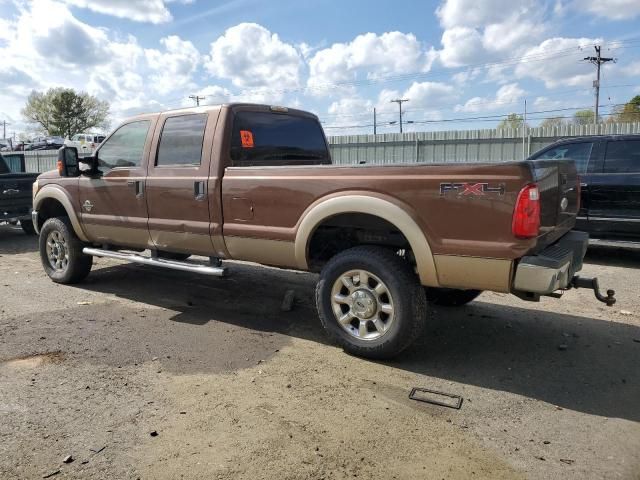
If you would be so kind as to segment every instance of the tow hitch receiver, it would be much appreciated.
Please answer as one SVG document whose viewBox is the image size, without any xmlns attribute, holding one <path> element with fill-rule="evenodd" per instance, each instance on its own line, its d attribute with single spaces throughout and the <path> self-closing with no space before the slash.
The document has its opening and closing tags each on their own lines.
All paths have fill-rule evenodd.
<svg viewBox="0 0 640 480">
<path fill-rule="evenodd" d="M 602 295 L 599 288 L 598 279 L 596 278 L 583 278 L 576 275 L 572 279 L 571 283 L 571 287 L 576 288 L 588 288 L 593 290 L 596 298 L 601 302 L 605 303 L 609 307 L 613 306 L 616 302 L 615 291 L 611 289 L 607 290 L 606 296 Z"/>
</svg>

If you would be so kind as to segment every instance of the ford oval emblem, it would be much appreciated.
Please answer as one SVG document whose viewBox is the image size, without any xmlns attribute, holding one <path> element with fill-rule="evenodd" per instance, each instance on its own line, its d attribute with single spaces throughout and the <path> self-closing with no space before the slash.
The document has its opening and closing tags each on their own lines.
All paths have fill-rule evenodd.
<svg viewBox="0 0 640 480">
<path fill-rule="evenodd" d="M 562 199 L 560 205 L 562 211 L 565 211 L 567 208 L 569 203 L 567 198 L 565 197 L 563 198 Z"/>
</svg>

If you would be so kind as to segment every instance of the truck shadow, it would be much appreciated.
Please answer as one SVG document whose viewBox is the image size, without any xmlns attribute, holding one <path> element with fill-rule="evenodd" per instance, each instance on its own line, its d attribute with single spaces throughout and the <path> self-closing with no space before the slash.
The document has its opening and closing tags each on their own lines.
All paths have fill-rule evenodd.
<svg viewBox="0 0 640 480">
<path fill-rule="evenodd" d="M 640 368 L 640 327 L 607 320 L 484 302 L 482 295 L 478 301 L 456 309 L 434 308 L 426 331 L 411 348 L 395 360 L 381 363 L 418 374 L 520 395 L 562 407 L 601 416 L 640 421 Z M 97 269 L 81 287 L 98 292 L 106 292 L 135 301 L 172 309 L 177 312 L 171 321 L 195 325 L 204 325 L 212 320 L 262 332 L 267 332 L 324 343 L 328 343 L 316 314 L 314 303 L 315 275 L 269 269 L 233 263 L 231 278 L 221 279 L 127 265 Z M 279 307 L 287 289 L 296 289 L 296 303 L 292 312 L 282 312 Z M 426 379 L 421 386 L 429 387 Z"/>
<path fill-rule="evenodd" d="M 18 254 L 32 252 L 36 252 L 38 249 L 38 237 L 34 235 L 29 235 L 25 234 L 19 225 L 12 225 L 4 223 L 5 224 L 0 224 L 0 255 L 5 254 Z"/>
<path fill-rule="evenodd" d="M 584 262 L 590 264 L 631 268 L 640 268 L 640 248 L 636 249 L 627 249 L 598 246 L 590 246 L 585 257 Z"/>
</svg>

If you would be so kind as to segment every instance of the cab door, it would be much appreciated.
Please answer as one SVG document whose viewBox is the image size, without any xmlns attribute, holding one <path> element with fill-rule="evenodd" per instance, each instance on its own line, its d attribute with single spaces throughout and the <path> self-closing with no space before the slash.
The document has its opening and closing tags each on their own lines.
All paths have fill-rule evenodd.
<svg viewBox="0 0 640 480">
<path fill-rule="evenodd" d="M 78 178 L 78 198 L 83 227 L 88 238 L 93 242 L 140 248 L 149 248 L 150 240 L 147 224 L 148 218 L 145 185 L 149 152 L 156 120 L 155 116 L 146 116 L 132 121 L 121 126 L 105 140 L 96 153 L 99 174 L 91 177 L 83 175 Z"/>
<path fill-rule="evenodd" d="M 209 188 L 209 171 L 213 138 L 220 111 L 216 109 L 201 113 L 168 113 L 160 116 L 158 128 L 153 143 L 153 154 L 149 159 L 147 183 L 147 201 L 149 216 L 148 225 L 151 238 L 156 250 L 213 256 L 215 252 L 210 233 Z"/>
</svg>

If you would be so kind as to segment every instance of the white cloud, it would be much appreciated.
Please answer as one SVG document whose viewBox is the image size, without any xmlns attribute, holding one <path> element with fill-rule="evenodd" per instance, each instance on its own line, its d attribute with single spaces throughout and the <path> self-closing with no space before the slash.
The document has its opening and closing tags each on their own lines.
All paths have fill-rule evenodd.
<svg viewBox="0 0 640 480">
<path fill-rule="evenodd" d="M 480 59 L 486 57 L 483 53 L 482 37 L 476 29 L 467 27 L 454 27 L 445 31 L 442 36 L 442 42 L 443 48 L 439 53 L 442 64 L 447 67 L 456 67 L 473 64 L 481 63 Z"/>
<path fill-rule="evenodd" d="M 361 71 L 370 79 L 392 74 L 413 73 L 429 70 L 433 59 L 433 53 L 426 51 L 414 35 L 395 31 L 381 34 L 369 33 L 359 35 L 348 43 L 336 43 L 315 53 L 309 60 L 309 78 L 307 83 L 309 88 L 320 94 L 331 94 L 335 84 L 354 81 Z"/>
<path fill-rule="evenodd" d="M 502 22 L 515 14 L 524 14 L 528 13 L 535 8 L 540 8 L 540 4 L 533 0 L 446 0 L 437 8 L 436 13 L 442 26 L 447 29 L 460 26 L 475 27 L 481 27 L 489 24 Z"/>
<path fill-rule="evenodd" d="M 525 57 L 515 70 L 516 76 L 520 78 L 530 77 L 543 81 L 547 88 L 554 88 L 560 86 L 587 86 L 591 85 L 594 75 L 593 65 L 580 61 L 585 54 L 592 54 L 586 49 L 595 44 L 602 43 L 602 39 L 576 38 L 569 38 L 557 37 L 545 40 L 537 46 L 525 51 Z M 541 58 L 551 58 L 553 61 L 534 61 Z M 575 50 L 575 55 L 570 54 Z M 555 59 L 554 54 L 558 55 Z"/>
<path fill-rule="evenodd" d="M 278 35 L 255 23 L 242 23 L 226 30 L 224 34 L 212 43 L 210 53 L 205 64 L 210 74 L 217 77 L 230 80 L 233 85 L 241 88 L 266 87 L 280 90 L 285 89 L 297 88 L 300 84 L 300 76 L 303 65 L 302 59 L 300 54 L 293 45 L 283 42 Z"/>
<path fill-rule="evenodd" d="M 580 0 L 580 2 L 575 1 L 574 8 L 582 11 L 586 10 L 592 14 L 612 20 L 628 20 L 640 15 L 640 1 L 636 0 Z"/>
<path fill-rule="evenodd" d="M 498 109 L 518 102 L 526 93 L 517 83 L 513 83 L 504 85 L 498 89 L 494 97 L 474 97 L 469 100 L 463 105 L 459 105 L 455 107 L 455 111 L 472 112 L 478 112 Z"/>
<path fill-rule="evenodd" d="M 172 20 L 172 15 L 164 3 L 170 3 L 162 0 L 63 0 L 67 3 L 76 7 L 87 8 L 97 13 L 114 16 L 139 22 L 148 22 L 156 24 L 168 22 Z"/>
<path fill-rule="evenodd" d="M 445 0 L 436 12 L 444 29 L 441 39 L 442 49 L 438 51 L 440 61 L 446 67 L 458 67 L 496 61 L 517 56 L 525 49 L 531 47 L 541 40 L 548 27 L 544 19 L 545 7 L 534 0 Z"/>
<path fill-rule="evenodd" d="M 190 85 L 191 79 L 199 64 L 201 58 L 200 54 L 193 44 L 189 41 L 183 40 L 177 36 L 173 35 L 161 39 L 160 43 L 165 47 L 165 51 L 161 51 L 156 49 L 145 49 L 145 55 L 148 66 L 156 73 L 151 76 L 153 87 L 159 93 L 164 94 L 177 89 L 186 87 Z"/>
</svg>

